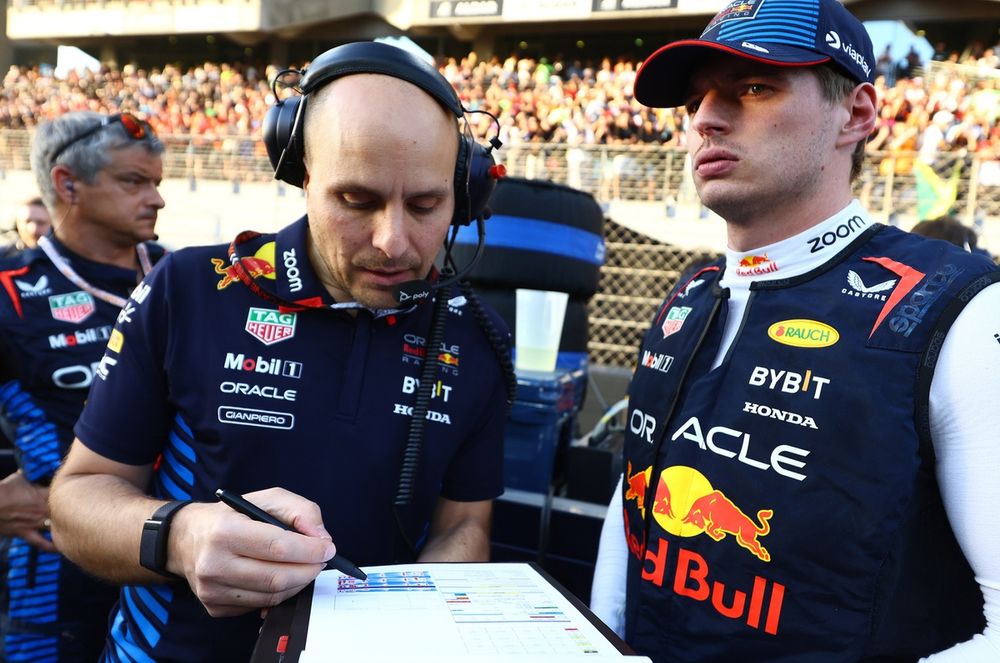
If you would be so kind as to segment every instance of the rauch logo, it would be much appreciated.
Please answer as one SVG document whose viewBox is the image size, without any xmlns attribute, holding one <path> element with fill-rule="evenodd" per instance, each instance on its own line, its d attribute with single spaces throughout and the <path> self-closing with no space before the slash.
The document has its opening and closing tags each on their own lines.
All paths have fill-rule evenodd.
<svg viewBox="0 0 1000 663">
<path fill-rule="evenodd" d="M 827 324 L 817 321 L 802 319 L 794 319 L 774 323 L 768 329 L 768 336 L 776 342 L 795 347 L 810 348 L 821 348 L 831 346 L 838 342 L 839 334 L 837 330 Z"/>
</svg>

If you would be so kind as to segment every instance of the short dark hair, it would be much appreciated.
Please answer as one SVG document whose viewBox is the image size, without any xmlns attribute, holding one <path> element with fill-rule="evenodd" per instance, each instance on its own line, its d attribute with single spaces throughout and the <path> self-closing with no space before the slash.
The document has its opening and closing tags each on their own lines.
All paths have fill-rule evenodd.
<svg viewBox="0 0 1000 663">
<path fill-rule="evenodd" d="M 835 65 L 827 63 L 809 68 L 814 72 L 820 84 L 821 91 L 825 99 L 833 104 L 841 101 L 856 88 L 859 84 L 849 77 Z M 852 155 L 852 160 L 850 178 L 852 182 L 859 177 L 863 169 L 864 163 L 865 147 L 868 137 L 858 142 Z"/>
<path fill-rule="evenodd" d="M 945 240 L 968 251 L 976 250 L 977 242 L 977 234 L 975 230 L 952 216 L 944 216 L 929 220 L 922 220 L 911 229 L 912 233 L 931 238 Z"/>
</svg>

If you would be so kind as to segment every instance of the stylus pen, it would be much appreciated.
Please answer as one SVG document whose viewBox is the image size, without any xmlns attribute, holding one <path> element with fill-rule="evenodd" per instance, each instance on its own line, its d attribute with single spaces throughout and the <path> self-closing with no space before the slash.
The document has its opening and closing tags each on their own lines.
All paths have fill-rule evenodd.
<svg viewBox="0 0 1000 663">
<path fill-rule="evenodd" d="M 270 524 L 288 531 L 297 531 L 259 507 L 248 501 L 241 496 L 224 489 L 217 489 L 216 494 L 221 501 L 238 512 L 256 521 Z M 351 562 L 338 553 L 333 558 L 327 561 L 327 569 L 333 568 L 362 581 L 367 580 L 367 575 Z"/>
</svg>

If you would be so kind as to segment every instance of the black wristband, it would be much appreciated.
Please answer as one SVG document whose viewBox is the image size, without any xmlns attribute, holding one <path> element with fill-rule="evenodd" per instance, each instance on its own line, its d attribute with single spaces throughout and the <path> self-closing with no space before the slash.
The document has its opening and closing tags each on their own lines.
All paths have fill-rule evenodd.
<svg viewBox="0 0 1000 663">
<path fill-rule="evenodd" d="M 141 566 L 164 576 L 176 579 L 180 577 L 172 573 L 166 570 L 167 556 L 167 544 L 171 520 L 179 509 L 191 503 L 191 501 L 171 501 L 158 508 L 144 523 L 141 535 L 139 555 L 139 562 Z"/>
</svg>

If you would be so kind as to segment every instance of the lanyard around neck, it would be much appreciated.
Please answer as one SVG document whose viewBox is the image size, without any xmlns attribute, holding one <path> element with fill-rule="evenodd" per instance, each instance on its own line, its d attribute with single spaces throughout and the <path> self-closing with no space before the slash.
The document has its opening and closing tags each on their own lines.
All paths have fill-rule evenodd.
<svg viewBox="0 0 1000 663">
<path fill-rule="evenodd" d="M 414 306 L 400 308 L 378 309 L 372 309 L 356 302 L 348 302 L 327 304 L 318 296 L 292 301 L 283 298 L 273 292 L 268 291 L 258 285 L 254 276 L 244 263 L 244 256 L 240 255 L 238 250 L 240 245 L 261 237 L 261 233 L 254 231 L 243 231 L 231 242 L 228 252 L 229 259 L 239 279 L 252 293 L 268 302 L 278 305 L 280 312 L 297 312 L 313 309 L 344 310 L 349 309 L 364 309 L 369 311 L 377 318 L 412 311 Z"/>
<path fill-rule="evenodd" d="M 124 307 L 127 300 L 121 296 L 108 292 L 89 283 L 74 270 L 67 259 L 61 255 L 46 235 L 38 239 L 38 245 L 61 274 L 82 290 L 101 300 L 120 308 Z M 137 281 L 146 276 L 152 269 L 152 265 L 147 247 L 141 243 L 135 246 L 140 268 L 140 277 Z"/>
</svg>

